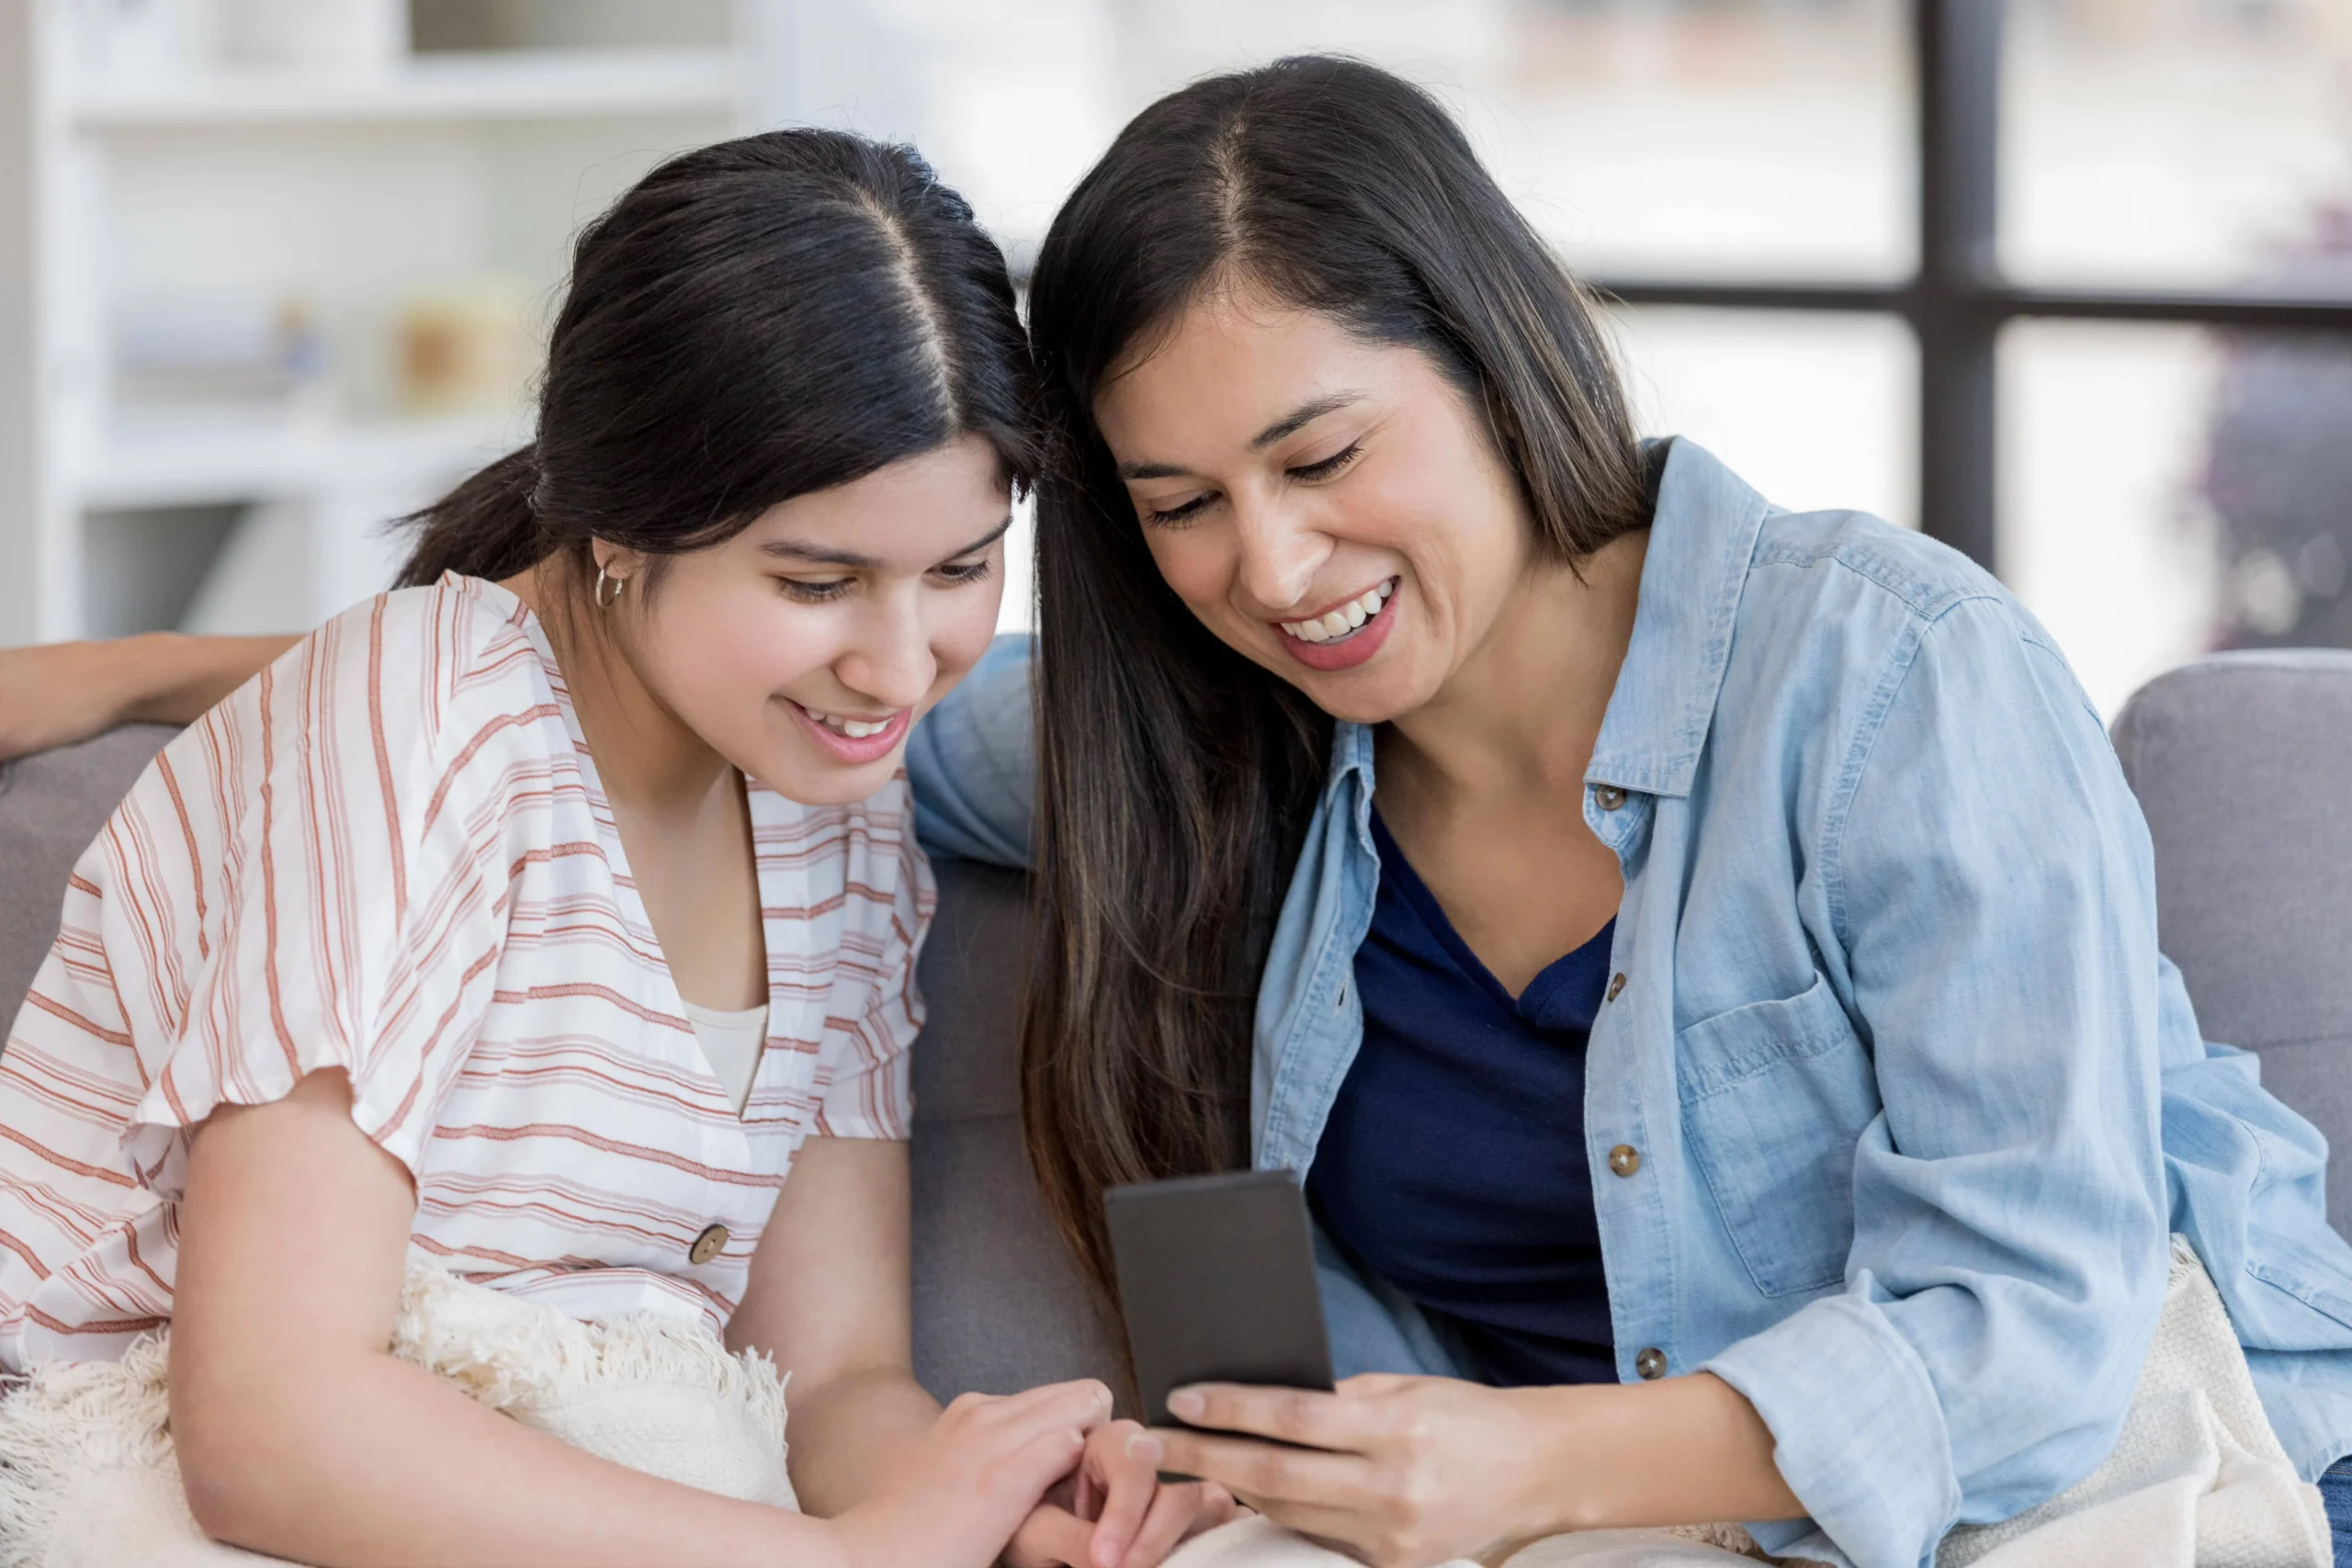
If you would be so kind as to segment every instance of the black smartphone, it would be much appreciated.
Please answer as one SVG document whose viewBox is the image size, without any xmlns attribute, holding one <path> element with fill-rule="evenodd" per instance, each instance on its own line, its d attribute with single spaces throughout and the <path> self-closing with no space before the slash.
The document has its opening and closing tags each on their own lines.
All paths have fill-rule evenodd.
<svg viewBox="0 0 2352 1568">
<path fill-rule="evenodd" d="M 1114 1187 L 1105 1192 L 1107 1220 L 1146 1424 L 1172 1424 L 1165 1401 L 1170 1390 L 1196 1382 L 1216 1382 L 1329 1391 L 1333 1377 L 1300 1178 L 1289 1171 L 1251 1171 Z"/>
</svg>

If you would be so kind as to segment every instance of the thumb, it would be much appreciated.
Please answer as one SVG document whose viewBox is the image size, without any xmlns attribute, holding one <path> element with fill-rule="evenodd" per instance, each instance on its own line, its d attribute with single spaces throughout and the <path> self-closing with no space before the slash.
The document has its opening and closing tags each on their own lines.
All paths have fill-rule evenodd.
<svg viewBox="0 0 2352 1568">
<path fill-rule="evenodd" d="M 1093 1526 L 1057 1505 L 1042 1504 L 1030 1513 L 1008 1547 L 1004 1559 L 1010 1568 L 1091 1568 L 1088 1555 L 1093 1536 Z"/>
</svg>

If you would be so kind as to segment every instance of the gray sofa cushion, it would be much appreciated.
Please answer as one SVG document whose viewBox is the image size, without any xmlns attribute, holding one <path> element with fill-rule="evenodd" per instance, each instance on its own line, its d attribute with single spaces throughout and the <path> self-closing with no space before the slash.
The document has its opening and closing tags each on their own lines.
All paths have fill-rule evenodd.
<svg viewBox="0 0 2352 1568">
<path fill-rule="evenodd" d="M 2115 745 L 2149 823 L 2155 848 L 2161 947 L 2181 968 L 2205 1035 L 2259 1053 L 2264 1086 L 2320 1127 L 2331 1143 L 2328 1207 L 2340 1230 L 2352 1213 L 2352 651 L 2286 650 L 2222 654 L 2158 677 L 2133 697 L 2114 724 Z"/>
<path fill-rule="evenodd" d="M 1026 883 L 1016 874 L 958 860 L 936 861 L 940 909 L 922 958 L 920 979 L 930 1014 L 915 1049 L 914 1225 L 916 1371 L 925 1386 L 942 1398 L 967 1390 L 1000 1393 L 1080 1376 L 1100 1377 L 1117 1388 L 1115 1344 L 1047 1221 L 1027 1166 L 1020 1131 L 1016 1016 L 1026 943 Z"/>
<path fill-rule="evenodd" d="M 70 870 L 153 757 L 177 731 L 166 725 L 125 726 L 90 741 L 0 764 L 0 1020 L 10 1023 L 56 936 Z"/>
<path fill-rule="evenodd" d="M 931 1016 L 915 1049 L 916 1134 L 913 1148 L 914 1329 L 917 1376 L 943 1400 L 969 1390 L 1001 1393 L 1081 1375 L 1110 1378 L 1116 1365 L 1110 1340 L 1045 1217 L 1025 1164 L 1019 1126 L 1015 1029 L 1025 928 L 1025 883 L 1020 875 L 959 862 L 938 863 L 941 905 L 919 975 Z M 69 870 L 153 756 L 175 732 L 165 726 L 133 726 L 79 745 L 0 765 L 0 1020 L 11 1022 L 56 933 Z"/>
</svg>

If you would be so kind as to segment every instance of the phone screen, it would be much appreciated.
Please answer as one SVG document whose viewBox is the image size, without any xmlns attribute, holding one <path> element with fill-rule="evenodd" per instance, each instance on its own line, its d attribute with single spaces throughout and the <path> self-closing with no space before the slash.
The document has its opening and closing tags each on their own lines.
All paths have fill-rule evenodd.
<svg viewBox="0 0 2352 1568">
<path fill-rule="evenodd" d="M 1303 1190 L 1295 1172 L 1250 1171 L 1116 1187 L 1105 1191 L 1106 1214 L 1146 1424 L 1174 1424 L 1165 1403 L 1170 1390 L 1204 1381 L 1330 1391 L 1333 1380 Z"/>
</svg>

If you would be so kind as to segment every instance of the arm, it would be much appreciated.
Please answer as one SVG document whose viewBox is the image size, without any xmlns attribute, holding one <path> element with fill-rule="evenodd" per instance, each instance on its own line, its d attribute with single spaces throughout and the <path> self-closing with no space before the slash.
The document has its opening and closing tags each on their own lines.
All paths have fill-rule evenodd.
<svg viewBox="0 0 2352 1568">
<path fill-rule="evenodd" d="M 909 1150 L 906 1143 L 887 1139 L 819 1136 L 803 1145 L 753 1257 L 745 1298 L 728 1328 L 729 1346 L 762 1349 L 792 1374 L 790 1472 L 803 1508 L 821 1517 L 840 1514 L 872 1495 L 886 1495 L 940 1415 L 940 1406 L 911 1375 Z M 1151 1568 L 1182 1538 L 1230 1517 L 1230 1498 L 1197 1486 L 1158 1487 L 1155 1452 L 1129 1449 L 1142 1428 L 1124 1420 L 1097 1429 L 1083 1462 L 1023 1523 L 1006 1560 L 1021 1566 L 1084 1562 L 1098 1548 L 1124 1568 Z M 910 1505 L 927 1507 L 918 1487 Z"/>
<path fill-rule="evenodd" d="M 906 760 L 922 846 L 931 852 L 1021 870 L 1029 869 L 1035 772 L 1030 675 L 1033 644 L 1027 636 L 1010 634 L 997 637 L 968 675 L 921 720 L 909 739 Z"/>
<path fill-rule="evenodd" d="M 1848 794 L 1828 803 L 1816 869 L 1827 921 L 1819 947 L 1871 1058 L 1880 1107 L 1853 1152 L 1854 1234 L 1842 1291 L 1815 1300 L 1705 1363 L 1752 1400 L 1777 1437 L 1779 1465 L 1821 1529 L 1859 1563 L 1917 1563 L 1952 1524 L 2008 1518 L 2087 1474 L 2113 1448 L 2160 1312 L 2167 1268 L 2165 1187 L 2158 1133 L 2160 996 L 2153 861 L 2145 829 L 2100 723 L 2063 661 L 2018 611 L 1990 597 L 1959 603 L 1916 631 L 1917 648 L 1893 667 L 1882 715 L 1840 759 Z M 1762 1531 L 1766 1550 L 1797 1550 Z"/>
<path fill-rule="evenodd" d="M 962 1401 L 908 1459 L 922 1508 L 876 1509 L 833 1523 L 707 1494 L 614 1465 L 505 1419 L 388 1350 L 414 1200 L 406 1170 L 352 1125 L 345 1077 L 330 1069 L 306 1076 L 285 1099 L 254 1108 L 222 1107 L 203 1125 L 190 1151 L 172 1345 L 171 1416 L 191 1509 L 208 1533 L 254 1550 L 320 1564 L 629 1564 L 661 1561 L 841 1566 L 917 1561 L 976 1568 L 990 1560 L 1044 1489 L 1069 1469 L 1109 1403 L 1101 1385 L 1068 1384 L 1004 1401 Z"/>
<path fill-rule="evenodd" d="M 752 1260 L 745 1295 L 727 1331 L 729 1348 L 763 1349 L 790 1376 L 790 1473 L 803 1509 L 821 1517 L 842 1513 L 868 1495 L 937 1420 L 941 1406 L 915 1382 L 911 1369 L 909 1165 L 907 1145 L 892 1140 L 818 1136 L 803 1144 Z"/>
<path fill-rule="evenodd" d="M 192 722 L 300 639 L 293 637 L 215 637 L 155 633 L 107 641 L 84 641 L 0 650 L 0 761 L 87 739 L 120 723 L 144 721 L 185 725 Z"/>
</svg>

